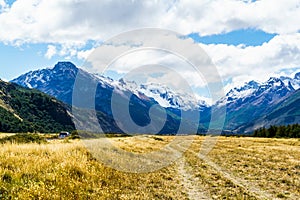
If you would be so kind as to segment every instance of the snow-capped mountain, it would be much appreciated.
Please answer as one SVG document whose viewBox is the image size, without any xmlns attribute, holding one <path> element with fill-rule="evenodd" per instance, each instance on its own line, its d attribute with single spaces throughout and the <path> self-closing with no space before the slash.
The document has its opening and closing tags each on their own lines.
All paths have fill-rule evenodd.
<svg viewBox="0 0 300 200">
<path fill-rule="evenodd" d="M 245 124 L 250 123 L 272 111 L 273 107 L 281 102 L 285 98 L 292 94 L 298 89 L 300 84 L 299 73 L 294 77 L 296 78 L 282 77 L 278 78 L 272 77 L 267 81 L 262 83 L 251 81 L 247 83 L 243 86 L 239 88 L 235 88 L 229 91 L 226 96 L 219 100 L 215 105 L 217 109 L 226 106 L 227 112 L 226 122 L 225 125 L 226 129 L 234 130 Z"/>
<path fill-rule="evenodd" d="M 125 81 L 124 79 L 116 80 L 97 74 L 89 74 L 91 78 L 95 79 L 102 87 L 106 87 L 122 91 L 129 91 L 141 98 L 152 98 L 163 107 L 168 108 L 173 108 L 187 110 L 198 110 L 204 107 L 208 107 L 208 104 L 203 100 L 196 98 L 192 95 L 187 93 L 176 92 L 169 88 L 165 86 L 158 84 L 150 84 L 138 85 L 133 81 Z M 69 62 L 60 62 L 52 69 L 45 69 L 34 71 L 29 72 L 11 81 L 25 87 L 34 88 L 53 96 L 65 102 L 70 104 L 72 103 L 70 98 L 75 78 L 77 73 L 79 69 L 73 64 Z M 57 84 L 59 83 L 65 83 L 63 84 Z M 70 84 L 72 87 L 69 87 Z"/>
<path fill-rule="evenodd" d="M 231 89 L 226 95 L 226 96 L 219 100 L 216 104 L 216 105 L 220 106 L 231 104 L 238 102 L 243 102 L 247 99 L 251 98 L 252 97 L 258 97 L 262 95 L 263 94 L 270 93 L 275 95 L 279 98 L 280 98 L 291 92 L 292 92 L 300 88 L 300 73 L 297 73 L 294 78 L 287 77 L 283 77 L 283 76 L 279 78 L 272 77 L 267 81 L 262 83 L 254 81 L 249 81 L 251 82 L 245 83 L 242 87 Z M 272 101 L 276 101 L 276 98 L 272 97 Z"/>
<path fill-rule="evenodd" d="M 242 99 L 246 98 L 250 96 L 259 88 L 260 85 L 261 84 L 255 81 L 250 81 L 243 86 L 239 88 L 235 88 L 230 90 L 226 95 L 226 96 L 217 101 L 216 105 L 219 106 L 223 106 L 227 104 L 232 103 L 241 99 Z"/>
<path fill-rule="evenodd" d="M 74 83 L 75 79 L 79 69 L 73 64 L 69 62 L 58 62 L 53 69 L 48 68 L 48 69 L 37 70 L 35 71 L 31 71 L 11 81 L 15 83 L 24 87 L 33 88 L 41 91 L 49 95 L 53 96 L 66 103 L 71 104 L 72 100 L 72 90 Z"/>
<path fill-rule="evenodd" d="M 133 120 L 142 127 L 147 125 L 152 121 L 165 121 L 159 118 L 165 115 L 157 115 L 157 119 L 150 119 L 149 113 L 149 109 L 155 104 L 159 105 L 156 113 L 161 113 L 164 111 L 160 107 L 165 107 L 167 114 L 167 120 L 162 130 L 162 133 L 173 133 L 177 131 L 181 120 L 179 109 L 197 109 L 195 110 L 189 110 L 199 113 L 200 103 L 198 106 L 198 101 L 192 102 L 189 100 L 185 101 L 179 96 L 175 96 L 180 94 L 174 92 L 163 86 L 156 85 L 156 91 L 154 87 L 146 86 L 138 86 L 133 82 L 121 80 L 113 80 L 107 77 L 95 74 L 92 74 L 78 68 L 73 64 L 69 62 L 58 62 L 53 69 L 46 69 L 29 72 L 11 81 L 25 87 L 34 88 L 53 96 L 66 103 L 71 105 L 74 92 L 73 90 L 76 78 L 80 75 L 80 80 L 84 83 L 77 88 L 79 97 L 75 99 L 81 99 L 75 105 L 78 107 L 86 109 L 96 109 L 96 111 L 101 113 L 102 119 L 99 119 L 99 122 L 104 122 L 103 117 L 113 119 L 113 112 L 111 107 L 112 99 L 112 94 L 116 95 L 118 100 L 118 104 L 122 105 L 126 105 L 126 102 L 130 101 L 130 113 Z M 108 128 L 104 132 L 118 131 L 117 128 L 116 123 L 112 121 L 109 126 L 107 123 L 100 125 Z M 95 92 L 90 86 L 96 86 L 96 92 L 93 100 L 91 101 L 90 93 Z M 191 124 L 187 127 L 195 127 L 193 122 L 188 122 Z M 160 103 L 164 101 L 170 103 L 161 105 Z M 141 132 L 139 129 L 134 131 Z M 194 103 L 191 106 L 189 102 Z M 95 106 L 94 104 L 90 102 L 95 102 Z M 140 91 L 141 88 L 145 88 Z M 187 132 L 190 132 L 187 128 Z M 189 119 L 184 120 L 189 121 Z"/>
<path fill-rule="evenodd" d="M 298 73 L 296 73 L 294 77 L 295 78 L 281 76 L 280 78 L 284 83 L 287 86 L 295 90 L 298 90 L 300 87 L 300 72 Z"/>
<path fill-rule="evenodd" d="M 295 91 L 300 89 L 300 73 L 297 73 L 293 78 L 289 77 L 280 77 L 278 78 L 272 77 L 266 82 L 260 82 L 252 81 L 245 83 L 242 87 L 234 88 L 212 106 L 208 105 L 204 100 L 198 99 L 187 93 L 175 91 L 163 85 L 155 84 L 147 84 L 139 85 L 132 81 L 122 79 L 116 80 L 101 75 L 89 73 L 78 68 L 70 62 L 58 62 L 53 69 L 45 69 L 29 72 L 13 80 L 13 82 L 25 87 L 34 88 L 53 96 L 66 103 L 72 104 L 72 96 L 74 84 L 79 71 L 83 80 L 88 83 L 97 83 L 97 89 L 95 99 L 96 103 L 95 107 L 97 111 L 104 113 L 103 116 L 113 119 L 111 107 L 112 93 L 116 92 L 124 102 L 130 100 L 131 109 L 136 116 L 136 122 L 143 126 L 150 122 L 148 110 L 154 103 L 168 109 L 168 122 L 166 132 L 175 132 L 180 119 L 180 110 L 201 112 L 201 117 L 200 122 L 207 128 L 211 118 L 210 114 L 211 110 L 222 115 L 222 111 L 225 107 L 227 111 L 226 118 L 224 126 L 226 130 L 241 130 L 240 127 L 245 127 L 250 130 L 251 123 L 266 116 L 270 113 L 286 98 L 292 95 Z M 281 120 L 273 119 L 273 121 L 278 121 L 287 123 L 286 120 Z M 84 91 L 87 87 L 79 89 Z M 291 119 L 289 123 L 294 122 Z M 84 101 L 81 105 L 85 105 Z"/>
<path fill-rule="evenodd" d="M 132 81 L 125 81 L 124 79 L 120 79 L 120 80 L 111 82 L 117 88 L 122 88 L 130 91 L 141 98 L 147 97 L 152 98 L 159 104 L 163 107 L 168 108 L 173 108 L 185 110 L 199 110 L 210 106 L 204 101 L 188 93 L 175 91 L 168 87 L 160 84 L 155 83 L 143 84 L 139 85 Z"/>
</svg>

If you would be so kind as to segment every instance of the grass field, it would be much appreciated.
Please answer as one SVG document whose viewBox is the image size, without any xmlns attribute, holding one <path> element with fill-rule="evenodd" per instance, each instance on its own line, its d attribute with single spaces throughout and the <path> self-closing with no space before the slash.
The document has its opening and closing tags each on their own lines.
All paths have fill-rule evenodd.
<svg viewBox="0 0 300 200">
<path fill-rule="evenodd" d="M 52 141 L 45 144 L 0 144 L 0 199 L 300 199 L 300 139 L 275 139 L 253 138 L 185 136 L 178 136 L 179 140 L 170 149 L 170 154 L 181 150 L 189 140 L 193 143 L 184 154 L 171 164 L 153 172 L 143 173 L 128 173 L 116 170 L 107 165 L 103 164 L 95 159 L 96 154 L 91 154 L 86 148 L 87 143 L 78 140 L 70 141 Z M 109 139 L 114 146 L 127 152 L 143 154 L 159 150 L 175 140 L 173 136 L 137 136 L 135 137 L 119 137 Z M 99 152 L 108 152 L 107 156 L 114 160 L 114 154 L 109 154 L 110 150 L 98 145 Z M 207 151 L 207 155 L 201 154 L 212 147 L 212 151 Z"/>
</svg>

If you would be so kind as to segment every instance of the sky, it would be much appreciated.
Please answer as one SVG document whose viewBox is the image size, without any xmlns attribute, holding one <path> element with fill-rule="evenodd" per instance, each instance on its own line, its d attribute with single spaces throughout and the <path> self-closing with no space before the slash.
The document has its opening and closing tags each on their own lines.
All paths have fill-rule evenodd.
<svg viewBox="0 0 300 200">
<path fill-rule="evenodd" d="M 198 45 L 208 54 L 218 71 L 227 88 L 239 86 L 250 80 L 265 81 L 271 76 L 291 76 L 300 71 L 300 0 L 261 0 L 257 1 L 243 0 L 183 0 L 163 1 L 155 0 L 143 1 L 133 0 L 129 1 L 117 0 L 30 0 L 0 0 L 0 78 L 8 81 L 28 71 L 54 66 L 58 61 L 71 61 L 79 67 L 83 65 L 93 51 L 111 38 L 128 31 L 150 27 L 171 30 L 183 35 L 182 40 L 188 40 Z M 143 64 L 145 55 L 140 55 L 132 58 L 128 57 L 117 62 L 119 66 L 109 74 L 127 73 L 123 69 L 129 69 L 131 64 L 138 59 Z M 150 59 L 158 58 L 173 59 L 172 57 L 161 54 L 150 53 Z M 193 83 L 197 88 L 197 77 Z M 127 43 L 128 47 L 133 44 Z"/>
</svg>

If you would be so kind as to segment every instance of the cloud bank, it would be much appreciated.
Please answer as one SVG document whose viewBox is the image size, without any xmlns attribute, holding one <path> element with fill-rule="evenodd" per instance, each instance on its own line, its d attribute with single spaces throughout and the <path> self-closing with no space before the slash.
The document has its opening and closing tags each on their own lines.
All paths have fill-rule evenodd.
<svg viewBox="0 0 300 200">
<path fill-rule="evenodd" d="M 168 29 L 184 34 L 196 33 L 202 36 L 217 34 L 225 34 L 234 30 L 249 29 L 258 29 L 267 33 L 278 34 L 274 38 L 260 46 L 237 46 L 222 44 L 199 44 L 212 58 L 224 80 L 231 80 L 233 86 L 252 79 L 264 80 L 271 75 L 282 75 L 291 73 L 299 69 L 300 56 L 300 0 L 281 0 L 277 1 L 271 0 L 256 1 L 230 0 L 206 0 L 198 1 L 192 0 L 154 1 L 92 0 L 17 0 L 10 6 L 4 0 L 0 0 L 0 42 L 9 45 L 19 45 L 43 43 L 49 47 L 45 50 L 45 57 L 49 59 L 56 55 L 81 59 L 86 58 L 94 48 L 113 36 L 122 32 L 143 27 L 152 27 Z M 94 44 L 90 47 L 86 47 L 90 42 Z"/>
<path fill-rule="evenodd" d="M 185 34 L 195 32 L 201 35 L 207 35 L 225 33 L 233 30 L 251 28 L 256 29 L 260 29 L 268 33 L 288 34 L 297 33 L 300 29 L 300 23 L 298 23 L 300 16 L 300 2 L 296 0 L 277 1 L 269 0 L 250 2 L 252 1 L 228 0 L 210 0 L 196 1 L 192 0 L 172 1 L 138 1 L 134 0 L 130 1 L 114 0 L 67 0 L 63 1 L 59 0 L 17 0 L 10 7 L 2 0 L 0 2 L 1 11 L 0 18 L 1 29 L 0 38 L 1 42 L 9 42 L 19 44 L 29 42 L 69 43 L 76 44 L 81 44 L 89 40 L 104 40 L 118 33 L 142 27 L 153 27 L 170 29 Z"/>
</svg>

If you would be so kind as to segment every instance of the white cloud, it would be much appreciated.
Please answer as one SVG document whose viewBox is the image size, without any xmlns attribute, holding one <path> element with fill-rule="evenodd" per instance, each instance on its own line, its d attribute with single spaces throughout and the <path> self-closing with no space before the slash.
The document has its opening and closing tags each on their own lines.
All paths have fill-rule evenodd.
<svg viewBox="0 0 300 200">
<path fill-rule="evenodd" d="M 223 33 L 238 29 L 253 28 L 264 30 L 265 32 L 272 33 L 286 34 L 287 33 L 294 33 L 300 30 L 300 24 L 297 22 L 300 16 L 300 12 L 299 1 L 297 0 L 278 1 L 268 0 L 252 2 L 247 2 L 235 0 L 217 0 L 209 1 L 211 0 L 200 1 L 186 0 L 176 4 L 175 4 L 163 19 L 164 25 L 185 33 L 198 32 L 202 35 L 207 35 Z"/>
<path fill-rule="evenodd" d="M 231 79 L 231 82 L 225 87 L 225 91 L 237 86 L 241 85 L 248 81 L 254 80 L 261 81 L 265 81 L 271 76 L 289 75 L 300 69 L 300 33 L 295 34 L 281 35 L 276 36 L 268 42 L 260 46 L 237 46 L 221 44 L 214 45 L 212 44 L 208 45 L 200 44 L 201 47 L 210 55 L 224 81 Z M 101 58 L 107 58 L 108 60 L 102 60 L 95 65 L 94 72 L 102 72 L 103 68 L 99 67 L 113 60 L 114 56 L 110 56 L 113 54 L 116 56 L 122 55 L 116 59 L 108 69 L 122 74 L 139 69 L 142 65 L 162 65 L 176 71 L 185 80 L 194 87 L 202 87 L 206 85 L 206 81 L 212 81 L 209 77 L 200 75 L 183 60 L 175 55 L 159 50 L 143 49 L 142 47 L 149 44 L 146 40 L 138 51 L 132 51 L 130 44 L 124 45 L 104 45 L 102 50 L 95 53 L 94 57 L 99 59 L 99 53 Z M 157 81 L 161 83 L 168 83 L 178 87 L 182 83 L 171 73 L 166 73 L 160 77 L 148 78 L 148 81 L 153 82 Z M 168 43 L 176 44 L 176 39 L 170 37 L 166 37 L 162 40 L 167 43 L 161 43 L 162 47 Z M 189 47 L 183 50 L 189 52 Z M 126 52 L 128 53 L 122 54 L 119 52 Z M 138 36 L 134 39 L 138 40 Z M 94 58 L 87 58 L 92 60 Z M 187 40 L 183 42 L 189 42 Z M 196 54 L 195 56 L 200 56 Z"/>
<path fill-rule="evenodd" d="M 187 91 L 189 87 L 198 90 L 206 88 L 207 83 L 215 83 L 209 87 L 209 93 L 214 96 L 214 99 L 219 99 L 219 96 L 222 95 L 222 85 L 220 85 L 220 78 L 216 68 L 201 47 L 191 39 L 181 39 L 176 33 L 154 29 L 145 29 L 142 31 L 136 31 L 128 32 L 101 45 L 87 58 L 88 64 L 84 68 L 91 72 L 103 73 L 105 70 L 112 71 L 130 78 L 130 79 L 140 83 L 153 82 L 167 85 L 179 91 Z M 205 96 L 209 95 L 205 89 Z M 143 80 L 142 82 L 135 80 Z"/>
<path fill-rule="evenodd" d="M 96 48 L 92 48 L 88 50 L 81 50 L 77 52 L 77 58 L 79 59 L 86 60 L 95 49 Z"/>
<path fill-rule="evenodd" d="M 167 67 L 171 70 L 175 71 L 186 80 L 196 87 L 203 87 L 205 84 L 204 79 L 208 82 L 219 81 L 218 73 L 206 54 L 199 45 L 194 43 L 192 39 L 180 39 L 176 33 L 153 29 L 149 29 L 141 31 L 135 31 L 124 33 L 124 34 L 105 43 L 95 50 L 88 58 L 88 60 L 92 65 L 87 66 L 88 70 L 100 73 L 104 71 L 105 67 L 109 67 L 105 70 L 112 70 L 122 74 L 127 73 L 140 67 L 145 65 L 152 66 L 158 66 Z M 170 77 L 174 75 L 169 73 L 167 80 L 175 82 Z M 191 66 L 192 62 L 195 66 Z"/>
<path fill-rule="evenodd" d="M 0 39 L 5 42 L 44 42 L 66 44 L 64 43 L 80 44 L 84 43 L 88 40 L 103 40 L 113 35 L 126 30 L 143 26 L 153 26 L 158 23 L 165 10 L 168 5 L 158 1 L 125 1 L 119 0 L 115 1 L 105 0 L 101 1 L 95 0 L 83 1 L 85 0 L 66 0 L 68 1 L 54 0 L 49 1 L 45 0 L 17 0 L 8 11 L 1 14 L 0 19 L 1 28 Z"/>
<path fill-rule="evenodd" d="M 53 56 L 57 54 L 57 52 L 56 47 L 52 45 L 48 45 L 46 55 L 45 53 L 45 57 L 48 59 L 51 59 Z"/>
<path fill-rule="evenodd" d="M 278 76 L 294 72 L 300 69 L 300 32 L 294 34 L 278 35 L 269 41 L 259 46 L 245 46 L 241 45 L 237 46 L 222 44 L 213 44 L 207 45 L 203 44 L 199 44 L 208 54 L 216 66 L 219 74 L 228 84 L 225 88 L 225 92 L 233 87 L 241 85 L 248 81 L 254 80 L 261 81 L 265 81 L 271 76 Z M 204 70 L 204 74 L 200 75 L 183 60 L 176 56 L 160 50 L 156 50 L 142 49 L 150 45 L 156 46 L 166 50 L 169 44 L 175 48 L 177 53 L 182 53 L 187 55 L 186 60 L 191 61 L 201 57 L 205 58 L 205 55 L 197 50 L 193 49 L 192 39 L 184 40 L 170 36 L 149 36 L 145 39 L 143 44 L 139 43 L 140 35 L 134 34 L 135 36 L 130 42 L 141 45 L 139 51 L 132 51 L 131 45 L 120 41 L 122 45 L 113 44 L 107 45 L 103 45 L 89 60 L 97 61 L 94 68 L 89 68 L 96 72 L 103 70 L 100 66 L 105 65 L 116 58 L 116 59 L 109 69 L 121 73 L 127 73 L 143 65 L 153 65 L 158 64 L 169 67 L 174 70 L 188 81 L 188 83 L 194 87 L 202 87 L 206 85 L 206 82 L 211 82 L 215 80 L 216 75 L 216 71 Z M 166 80 L 170 82 L 175 80 L 171 74 L 167 74 L 159 81 Z M 155 43 L 155 37 L 160 37 L 162 42 Z M 207 68 L 203 64 L 204 68 L 199 67 L 202 70 Z M 122 52 L 128 52 L 123 55 Z"/>
<path fill-rule="evenodd" d="M 177 88 L 181 88 L 188 83 L 190 87 L 206 87 L 206 81 L 201 75 L 201 73 L 197 73 L 193 67 L 190 64 L 173 54 L 157 50 L 143 50 L 139 51 L 133 52 L 131 54 L 127 54 L 117 60 L 107 69 L 115 71 L 121 74 L 125 74 L 131 78 L 137 78 L 133 76 L 136 75 L 138 78 L 144 76 L 145 78 L 145 82 L 152 83 L 156 82 L 167 85 L 171 85 Z"/>
<path fill-rule="evenodd" d="M 210 56 L 217 67 L 219 72 L 224 79 L 228 79 L 232 78 L 233 83 L 232 86 L 240 85 L 247 81 L 253 80 L 264 81 L 271 76 L 285 75 L 282 73 L 287 70 L 291 72 L 300 69 L 300 33 L 296 33 L 298 34 L 282 35 L 276 36 L 267 43 L 260 46 L 252 46 L 246 47 L 221 44 L 215 45 L 212 44 L 208 45 L 201 44 L 205 51 L 207 51 Z"/>
</svg>

